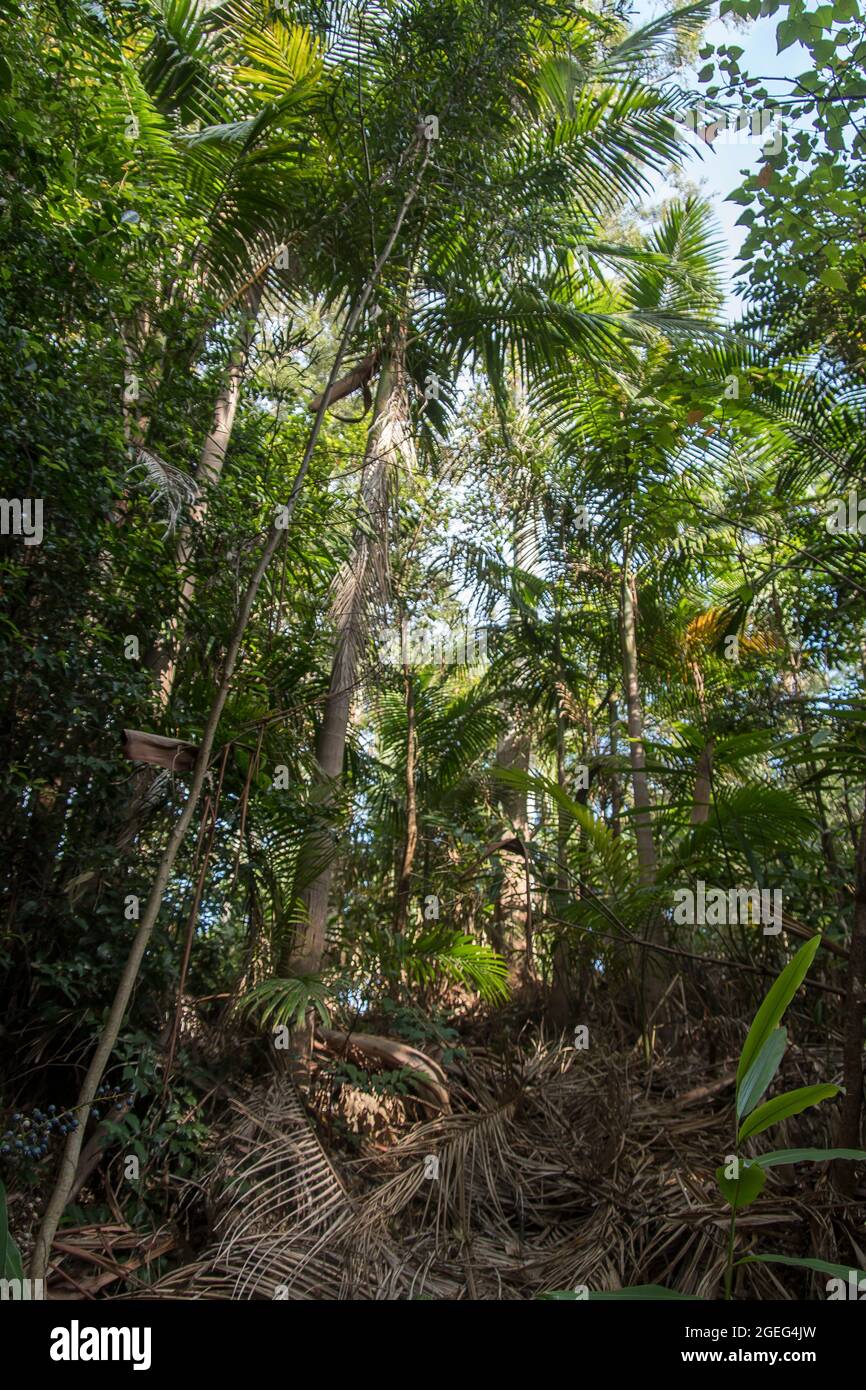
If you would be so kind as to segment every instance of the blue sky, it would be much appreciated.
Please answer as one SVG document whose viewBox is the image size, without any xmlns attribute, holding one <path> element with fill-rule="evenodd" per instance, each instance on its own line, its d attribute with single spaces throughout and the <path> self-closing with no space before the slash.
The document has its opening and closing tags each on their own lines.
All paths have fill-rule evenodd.
<svg viewBox="0 0 866 1390">
<path fill-rule="evenodd" d="M 743 208 L 724 199 L 742 182 L 742 171 L 754 171 L 760 163 L 761 153 L 758 144 L 717 143 L 702 147 L 703 157 L 696 155 L 687 166 L 688 176 L 698 184 L 713 206 L 727 251 L 727 274 L 731 314 L 736 314 L 741 304 L 730 291 L 736 258 L 747 229 L 734 225 Z M 707 29 L 704 42 L 737 44 L 745 50 L 739 61 L 740 67 L 756 77 L 791 78 L 808 67 L 808 57 L 798 43 L 777 55 L 775 32 L 781 13 L 773 17 L 761 18 L 742 27 L 716 20 Z M 661 14 L 667 7 L 654 0 L 638 0 L 634 17 L 635 23 L 644 23 Z M 770 82 L 765 84 L 771 94 L 786 89 L 786 83 Z M 657 187 L 659 196 L 675 192 L 660 179 Z M 696 74 L 692 72 L 693 85 L 697 86 Z"/>
</svg>

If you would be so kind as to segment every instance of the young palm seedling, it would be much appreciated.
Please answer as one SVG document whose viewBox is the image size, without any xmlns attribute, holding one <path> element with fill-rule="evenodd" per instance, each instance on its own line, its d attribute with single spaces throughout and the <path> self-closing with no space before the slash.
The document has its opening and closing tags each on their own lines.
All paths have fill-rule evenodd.
<svg viewBox="0 0 866 1390">
<path fill-rule="evenodd" d="M 742 1145 L 784 1120 L 839 1094 L 842 1088 L 833 1084 L 817 1084 L 790 1090 L 761 1103 L 778 1070 L 787 1044 L 787 1030 L 780 1021 L 808 972 L 821 940 L 817 935 L 802 946 L 775 981 L 755 1016 L 742 1050 L 736 1075 L 734 1151 L 716 1171 L 719 1188 L 731 1211 L 724 1289 L 726 1300 L 731 1298 L 736 1240 L 737 1213 L 759 1196 L 765 1186 L 768 1168 L 801 1162 L 826 1162 L 834 1160 L 866 1160 L 865 1152 L 846 1149 L 806 1149 L 776 1150 L 750 1157 L 742 1154 Z M 775 1255 L 749 1255 L 737 1263 L 760 1262 L 785 1263 L 846 1277 L 849 1271 L 824 1261 Z"/>
<path fill-rule="evenodd" d="M 816 934 L 795 955 L 775 981 L 756 1014 L 741 1052 L 736 1077 L 733 1151 L 715 1172 L 719 1188 L 731 1211 L 723 1294 L 727 1300 L 732 1296 L 733 1275 L 736 1265 L 757 1262 L 786 1264 L 825 1273 L 846 1282 L 852 1274 L 863 1273 L 817 1259 L 770 1254 L 750 1254 L 735 1262 L 737 1213 L 759 1197 L 767 1181 L 767 1170 L 775 1166 L 843 1160 L 866 1161 L 866 1152 L 849 1149 L 786 1149 L 750 1156 L 743 1153 L 743 1146 L 760 1134 L 788 1118 L 839 1094 L 842 1088 L 833 1084 L 817 1084 L 790 1090 L 761 1103 L 780 1066 L 787 1043 L 787 1030 L 780 1022 L 804 979 L 821 942 Z M 609 1292 L 565 1291 L 540 1295 L 546 1299 L 666 1299 L 695 1297 L 658 1285 L 642 1285 Z"/>
</svg>

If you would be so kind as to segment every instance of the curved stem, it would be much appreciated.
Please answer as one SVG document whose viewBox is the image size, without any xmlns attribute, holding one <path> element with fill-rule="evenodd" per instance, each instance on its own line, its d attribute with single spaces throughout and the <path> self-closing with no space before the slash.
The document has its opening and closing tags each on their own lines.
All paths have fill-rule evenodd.
<svg viewBox="0 0 866 1390">
<path fill-rule="evenodd" d="M 72 1190 L 83 1141 L 86 1120 L 102 1076 L 113 1051 L 178 853 L 196 808 L 208 771 L 218 726 L 228 696 L 250 614 L 263 578 L 293 515 L 322 426 L 330 389 L 334 384 L 351 337 L 395 243 L 405 215 L 417 195 L 430 153 L 429 142 L 417 173 L 401 205 L 385 245 L 345 325 L 335 359 L 279 527 L 275 520 L 240 603 L 226 653 L 223 672 L 203 733 L 188 797 L 169 835 L 145 907 L 104 1026 L 72 1112 L 79 1123 L 66 1140 L 58 1175 L 36 1238 L 29 1271 L 33 1280 L 45 1278 L 53 1240 Z"/>
</svg>

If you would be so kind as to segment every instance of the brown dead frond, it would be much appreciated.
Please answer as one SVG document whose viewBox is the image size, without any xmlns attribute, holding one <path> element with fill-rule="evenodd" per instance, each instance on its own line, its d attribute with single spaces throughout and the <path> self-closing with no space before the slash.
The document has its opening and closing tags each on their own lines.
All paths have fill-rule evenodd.
<svg viewBox="0 0 866 1390">
<path fill-rule="evenodd" d="M 208 1258 L 188 1270 L 187 1296 L 224 1298 L 518 1300 L 582 1284 L 598 1290 L 654 1281 L 702 1297 L 717 1297 L 724 1266 L 728 1213 L 717 1192 L 714 1171 L 729 1147 L 731 1054 L 715 1068 L 677 1058 L 655 1058 L 649 1068 L 636 1052 L 578 1051 L 561 1041 L 538 1040 L 525 1051 L 503 1057 L 478 1049 L 447 1069 L 452 1111 L 415 1124 L 398 1142 L 383 1147 L 369 1142 L 360 1158 L 328 1157 L 290 1080 L 282 1077 L 233 1104 L 237 1122 L 222 1144 L 223 1160 L 213 1184 L 221 1241 Z M 803 1204 L 781 1174 L 738 1223 L 744 1247 L 850 1259 L 849 1240 L 814 1193 Z M 741 1273 L 751 1297 L 803 1297 L 803 1290 L 776 1269 L 756 1265 Z M 792 1129 L 787 1142 L 828 1142 L 818 1112 Z M 815 1059 L 793 1047 L 785 1065 L 796 1083 L 812 1081 Z M 177 1272 L 160 1282 L 156 1292 L 176 1297 L 183 1283 Z"/>
</svg>

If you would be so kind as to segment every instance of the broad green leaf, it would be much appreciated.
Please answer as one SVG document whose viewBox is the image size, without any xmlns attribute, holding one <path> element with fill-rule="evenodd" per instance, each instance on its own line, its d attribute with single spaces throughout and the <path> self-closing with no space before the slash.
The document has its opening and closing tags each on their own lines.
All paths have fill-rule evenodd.
<svg viewBox="0 0 866 1390">
<path fill-rule="evenodd" d="M 741 1125 L 738 1138 L 740 1142 L 761 1132 L 775 1124 L 825 1100 L 832 1098 L 840 1093 L 841 1088 L 831 1084 L 821 1084 L 796 1089 L 774 1098 L 758 1108 Z"/>
<path fill-rule="evenodd" d="M 834 1264 L 820 1259 L 792 1257 L 770 1254 L 766 1255 L 748 1255 L 734 1262 L 738 1265 L 755 1262 L 764 1263 L 775 1263 L 804 1268 L 846 1279 L 851 1272 L 862 1277 L 866 1272 L 853 1267 Z"/>
<path fill-rule="evenodd" d="M 820 282 L 829 288 L 844 291 L 847 289 L 847 282 L 844 275 L 838 270 L 832 267 L 828 267 L 822 271 L 819 277 Z"/>
<path fill-rule="evenodd" d="M 740 1119 L 752 1111 L 765 1093 L 778 1069 L 787 1044 L 787 1031 L 783 1026 L 771 1032 L 760 1049 L 737 1091 L 736 1108 L 737 1119 Z"/>
<path fill-rule="evenodd" d="M 820 943 L 821 936 L 817 935 L 801 947 L 775 981 L 757 1012 L 742 1049 L 737 1075 L 737 1091 L 768 1037 L 779 1024 L 784 1013 L 802 982 L 813 960 Z"/>
<path fill-rule="evenodd" d="M 824 1162 L 836 1160 L 866 1161 L 866 1152 L 850 1149 L 826 1149 L 805 1148 L 774 1151 L 747 1160 L 748 1165 L 767 1168 L 785 1164 L 803 1162 Z"/>
<path fill-rule="evenodd" d="M 782 266 L 779 271 L 779 278 L 785 283 L 795 288 L 806 288 L 810 282 L 810 277 L 806 272 L 794 266 Z"/>
<path fill-rule="evenodd" d="M 741 1161 L 739 1179 L 733 1179 L 726 1177 L 724 1166 L 716 1168 L 716 1177 L 719 1188 L 726 1202 L 736 1210 L 751 1204 L 760 1194 L 766 1184 L 766 1175 L 760 1168 L 749 1166 Z"/>
<path fill-rule="evenodd" d="M 8 1229 L 8 1212 L 4 1185 L 0 1181 L 0 1278 L 11 1279 L 23 1279 L 23 1264 L 19 1250 Z"/>
<path fill-rule="evenodd" d="M 781 53 L 795 42 L 797 37 L 796 32 L 796 27 L 793 21 L 786 20 L 781 22 L 777 27 L 777 53 Z"/>
</svg>

